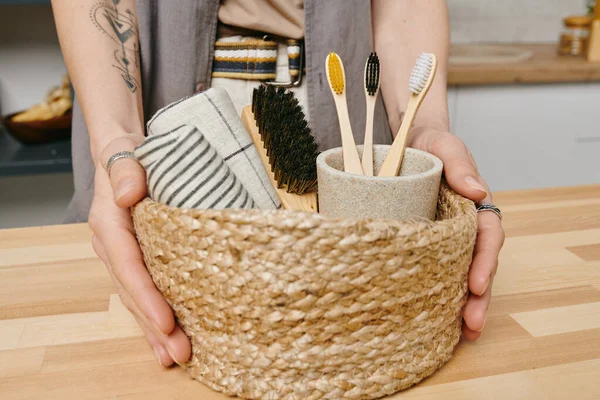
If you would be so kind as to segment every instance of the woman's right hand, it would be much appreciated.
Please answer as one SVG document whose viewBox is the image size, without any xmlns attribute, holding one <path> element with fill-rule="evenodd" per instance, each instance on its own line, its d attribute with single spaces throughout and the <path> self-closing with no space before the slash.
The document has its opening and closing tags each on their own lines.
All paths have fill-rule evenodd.
<svg viewBox="0 0 600 400">
<path fill-rule="evenodd" d="M 131 214 L 129 208 L 146 196 L 146 185 L 145 170 L 133 159 L 120 159 L 112 165 L 110 179 L 105 169 L 108 159 L 114 154 L 121 151 L 132 151 L 144 138 L 140 135 L 129 134 L 112 140 L 100 153 L 100 162 L 96 164 L 94 197 L 89 217 L 89 224 L 93 232 L 92 244 L 95 251 L 107 267 L 122 302 L 135 317 L 161 365 L 170 366 L 175 362 L 179 364 L 186 362 L 190 358 L 191 350 L 189 339 L 175 322 L 172 310 L 155 285 L 145 266 L 142 254 L 135 236 Z"/>
</svg>

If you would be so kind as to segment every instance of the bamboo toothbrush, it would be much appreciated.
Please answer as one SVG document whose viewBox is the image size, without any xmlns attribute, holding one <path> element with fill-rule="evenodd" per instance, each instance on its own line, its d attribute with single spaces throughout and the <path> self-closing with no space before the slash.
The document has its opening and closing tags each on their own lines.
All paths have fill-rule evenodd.
<svg viewBox="0 0 600 400">
<path fill-rule="evenodd" d="M 426 53 L 422 53 L 418 59 L 410 77 L 409 84 L 409 89 L 411 93 L 407 108 L 400 128 L 396 137 L 382 166 L 378 176 L 383 177 L 397 176 L 400 170 L 402 163 L 406 144 L 409 132 L 417 112 L 423 101 L 433 82 L 437 68 L 437 59 L 434 54 Z"/>
<path fill-rule="evenodd" d="M 362 168 L 366 176 L 373 176 L 373 120 L 375 107 L 380 84 L 380 64 L 379 59 L 376 53 L 372 52 L 368 58 L 365 65 L 365 87 L 366 109 L 366 119 L 365 134 L 362 158 Z"/>
<path fill-rule="evenodd" d="M 242 112 L 242 120 L 260 156 L 269 177 L 282 203 L 284 209 L 313 212 L 317 212 L 317 182 L 316 159 L 319 154 L 318 148 L 298 101 L 291 92 L 283 88 L 277 89 L 271 85 L 263 85 L 254 90 L 252 105 L 244 108 Z"/>
<path fill-rule="evenodd" d="M 345 83 L 345 73 L 342 61 L 336 53 L 332 52 L 327 56 L 326 63 L 326 68 L 327 76 L 336 107 L 339 121 L 342 140 L 342 150 L 345 172 L 354 174 L 363 175 L 363 171 L 351 128 L 346 98 Z"/>
</svg>

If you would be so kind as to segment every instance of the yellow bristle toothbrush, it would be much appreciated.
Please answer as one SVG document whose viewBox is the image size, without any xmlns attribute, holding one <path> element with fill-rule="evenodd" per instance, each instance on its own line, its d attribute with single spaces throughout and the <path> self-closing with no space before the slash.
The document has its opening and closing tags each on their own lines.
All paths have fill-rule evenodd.
<svg viewBox="0 0 600 400">
<path fill-rule="evenodd" d="M 363 175 L 361 163 L 354 139 L 351 127 L 347 105 L 345 86 L 345 74 L 343 65 L 339 56 L 332 51 L 327 57 L 326 62 L 326 70 L 328 80 L 335 103 L 337 111 L 340 127 L 342 142 L 342 150 L 345 172 L 354 174 Z"/>
<path fill-rule="evenodd" d="M 365 84 L 366 112 L 366 119 L 365 134 L 362 158 L 362 165 L 363 171 L 366 176 L 373 176 L 373 122 L 374 112 L 380 85 L 380 64 L 379 59 L 376 53 L 372 52 L 366 61 L 364 74 Z"/>
<path fill-rule="evenodd" d="M 383 177 L 388 177 L 397 176 L 401 167 L 408 135 L 416 114 L 433 82 L 437 68 L 437 59 L 434 54 L 426 53 L 422 53 L 418 59 L 410 77 L 409 84 L 409 89 L 411 93 L 407 108 L 400 128 L 387 156 L 379 172 L 378 176 Z"/>
</svg>

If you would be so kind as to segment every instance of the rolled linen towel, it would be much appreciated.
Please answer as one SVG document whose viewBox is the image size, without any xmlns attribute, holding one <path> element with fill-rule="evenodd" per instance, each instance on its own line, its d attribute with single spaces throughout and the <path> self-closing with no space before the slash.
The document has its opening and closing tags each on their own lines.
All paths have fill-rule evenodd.
<svg viewBox="0 0 600 400">
<path fill-rule="evenodd" d="M 255 203 L 240 181 L 199 130 L 193 126 L 183 125 L 170 132 L 150 137 L 136 149 L 135 153 L 138 160 L 146 170 L 148 191 L 152 199 L 161 203 L 181 208 L 214 209 L 237 208 L 256 208 Z"/>
<path fill-rule="evenodd" d="M 180 100 L 158 111 L 147 125 L 148 137 L 134 152 L 147 173 L 147 182 L 150 197 L 156 201 L 179 208 L 249 208 L 272 209 L 281 208 L 281 203 L 266 173 L 259 156 L 226 91 L 222 89 L 210 89 L 205 92 Z"/>
</svg>

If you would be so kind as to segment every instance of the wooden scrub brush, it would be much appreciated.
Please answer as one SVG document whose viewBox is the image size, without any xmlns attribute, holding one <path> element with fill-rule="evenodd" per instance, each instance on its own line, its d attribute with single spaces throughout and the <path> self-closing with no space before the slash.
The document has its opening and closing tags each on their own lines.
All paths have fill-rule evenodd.
<svg viewBox="0 0 600 400">
<path fill-rule="evenodd" d="M 304 113 L 298 101 L 292 93 L 284 88 L 276 88 L 270 85 L 263 85 L 253 91 L 252 106 L 245 107 L 242 112 L 242 120 L 256 147 L 270 179 L 278 194 L 284 209 L 313 212 L 317 212 L 317 178 L 316 159 L 319 154 L 318 146 L 313 137 Z"/>
</svg>

